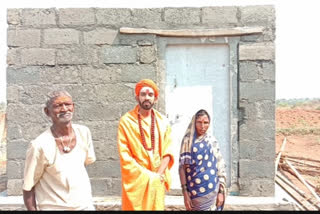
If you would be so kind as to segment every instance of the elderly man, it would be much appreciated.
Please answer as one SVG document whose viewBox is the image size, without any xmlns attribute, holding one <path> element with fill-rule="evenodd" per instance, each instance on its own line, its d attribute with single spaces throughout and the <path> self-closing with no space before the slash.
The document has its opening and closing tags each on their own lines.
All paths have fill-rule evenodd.
<svg viewBox="0 0 320 214">
<path fill-rule="evenodd" d="M 71 95 L 65 91 L 54 91 L 49 94 L 44 111 L 47 116 L 51 119 L 52 123 L 51 127 L 46 130 L 30 143 L 26 155 L 23 190 L 23 196 L 25 205 L 28 210 L 94 210 L 90 181 L 85 166 L 92 163 L 96 160 L 90 130 L 85 126 L 71 123 L 74 111 L 74 105 Z"/>
<path fill-rule="evenodd" d="M 171 179 L 169 170 L 172 166 L 174 162 L 174 157 L 171 149 L 171 129 L 164 116 L 153 108 L 154 103 L 156 102 L 159 94 L 157 86 L 152 80 L 145 79 L 137 83 L 135 89 L 136 100 L 138 103 L 134 109 L 122 116 L 119 122 L 118 133 L 118 146 L 120 159 L 122 178 L 122 210 L 164 210 L 164 206 L 165 190 L 169 191 L 171 182 Z"/>
</svg>

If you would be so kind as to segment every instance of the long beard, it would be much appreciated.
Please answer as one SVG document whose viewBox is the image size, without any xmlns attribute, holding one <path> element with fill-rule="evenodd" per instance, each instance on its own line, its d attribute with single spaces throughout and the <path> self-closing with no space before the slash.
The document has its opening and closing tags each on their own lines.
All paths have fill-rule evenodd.
<svg viewBox="0 0 320 214">
<path fill-rule="evenodd" d="M 144 109 L 144 110 L 148 110 L 152 109 L 152 108 L 154 104 L 155 103 L 153 103 L 149 101 L 145 101 L 141 103 L 139 100 L 139 103 L 140 107 Z"/>
</svg>

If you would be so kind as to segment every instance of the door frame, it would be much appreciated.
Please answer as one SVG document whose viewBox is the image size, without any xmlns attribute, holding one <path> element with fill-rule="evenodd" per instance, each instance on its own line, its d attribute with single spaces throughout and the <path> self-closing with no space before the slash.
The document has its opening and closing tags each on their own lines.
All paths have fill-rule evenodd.
<svg viewBox="0 0 320 214">
<path fill-rule="evenodd" d="M 156 106 L 160 112 L 166 113 L 165 93 L 166 79 L 166 66 L 165 57 L 166 47 L 169 45 L 182 45 L 186 44 L 201 45 L 206 45 L 221 44 L 229 46 L 229 97 L 229 108 L 230 128 L 229 126 L 230 134 L 229 138 L 230 142 L 229 147 L 230 155 L 230 159 L 225 161 L 230 164 L 230 171 L 228 172 L 231 180 L 227 182 L 229 191 L 229 193 L 233 195 L 237 195 L 239 191 L 238 179 L 239 169 L 239 132 L 238 123 L 239 119 L 238 100 L 238 96 L 239 86 L 238 82 L 239 78 L 238 71 L 238 47 L 240 39 L 240 36 L 210 37 L 161 37 L 157 36 L 158 59 L 157 64 L 157 69 L 156 80 L 159 86 L 160 91 L 162 91 L 159 96 L 158 102 Z"/>
</svg>

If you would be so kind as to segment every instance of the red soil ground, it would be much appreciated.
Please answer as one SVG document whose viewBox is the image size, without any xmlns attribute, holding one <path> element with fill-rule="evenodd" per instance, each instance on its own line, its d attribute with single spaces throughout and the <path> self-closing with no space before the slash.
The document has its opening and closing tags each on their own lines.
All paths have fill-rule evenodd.
<svg viewBox="0 0 320 214">
<path fill-rule="evenodd" d="M 276 127 L 277 131 L 276 136 L 276 153 L 278 154 L 285 136 L 287 140 L 282 156 L 290 156 L 301 157 L 296 159 L 300 161 L 306 158 L 311 159 L 316 161 L 308 161 L 306 162 L 316 166 L 314 167 L 303 167 L 295 162 L 291 162 L 291 163 L 304 179 L 314 184 L 316 191 L 320 186 L 320 112 L 319 108 L 310 109 L 308 108 L 298 108 L 294 109 L 288 108 L 277 108 L 276 113 Z M 281 170 L 296 186 L 307 194 L 312 196 L 310 192 L 301 181 L 291 174 L 285 171 Z"/>
</svg>

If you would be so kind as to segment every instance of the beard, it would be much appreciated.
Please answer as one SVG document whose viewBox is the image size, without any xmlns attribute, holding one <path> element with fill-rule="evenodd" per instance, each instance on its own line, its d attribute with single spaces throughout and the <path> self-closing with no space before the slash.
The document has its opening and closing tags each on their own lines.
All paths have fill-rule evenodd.
<svg viewBox="0 0 320 214">
<path fill-rule="evenodd" d="M 153 103 L 149 101 L 145 101 L 141 103 L 139 100 L 139 104 L 142 109 L 147 110 L 153 109 L 152 108 L 154 104 L 155 103 Z"/>
<path fill-rule="evenodd" d="M 59 121 L 59 122 L 63 123 L 67 123 L 71 121 L 73 117 L 73 112 L 67 112 L 63 113 L 60 113 L 56 115 Z"/>
</svg>

